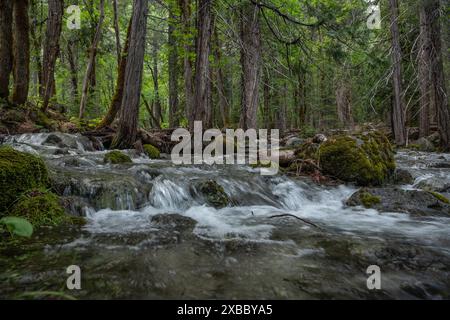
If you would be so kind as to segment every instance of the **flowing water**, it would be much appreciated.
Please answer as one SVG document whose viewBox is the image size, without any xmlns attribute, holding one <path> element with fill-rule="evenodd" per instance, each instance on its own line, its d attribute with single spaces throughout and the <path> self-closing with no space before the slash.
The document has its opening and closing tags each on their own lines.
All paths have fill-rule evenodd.
<svg viewBox="0 0 450 320">
<path fill-rule="evenodd" d="M 254 299 L 285 299 L 408 298 L 433 299 L 450 298 L 450 218 L 413 218 L 406 214 L 382 213 L 373 210 L 345 207 L 345 201 L 357 188 L 350 186 L 327 187 L 318 186 L 306 179 L 294 179 L 283 176 L 263 177 L 255 170 L 245 166 L 175 166 L 168 160 L 151 160 L 128 151 L 134 164 L 124 165 L 103 164 L 104 151 L 95 151 L 92 142 L 81 136 L 58 134 L 57 143 L 47 137 L 54 134 L 29 134 L 7 138 L 5 142 L 20 150 L 41 155 L 49 167 L 55 189 L 70 202 L 73 213 L 86 216 L 88 222 L 84 227 L 68 226 L 38 230 L 34 238 L 0 250 L 0 297 L 39 296 L 39 292 L 58 291 L 79 298 L 193 299 L 197 298 Z M 422 183 L 441 183 L 444 195 L 450 183 L 450 155 L 409 152 L 400 152 L 397 157 L 399 166 L 408 169 L 416 179 L 415 183 L 403 188 L 416 188 Z M 221 209 L 209 207 L 193 187 L 198 181 L 216 180 L 230 197 L 231 205 Z M 82 290 L 66 290 L 66 267 L 78 264 L 82 273 Z M 367 288 L 367 267 L 378 264 L 382 273 L 382 289 L 373 291 Z M 294 217 L 310 221 L 312 225 Z"/>
</svg>

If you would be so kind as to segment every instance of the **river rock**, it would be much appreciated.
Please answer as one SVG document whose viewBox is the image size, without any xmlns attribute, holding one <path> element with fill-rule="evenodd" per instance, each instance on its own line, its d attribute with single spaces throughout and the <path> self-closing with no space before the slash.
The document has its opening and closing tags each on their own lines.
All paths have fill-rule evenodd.
<svg viewBox="0 0 450 320">
<path fill-rule="evenodd" d="M 397 168 L 394 173 L 393 177 L 393 181 L 395 184 L 402 185 L 409 185 L 414 183 L 414 179 L 412 175 L 409 171 L 405 169 Z"/>
<path fill-rule="evenodd" d="M 286 147 L 290 148 L 291 147 L 296 147 L 302 145 L 304 143 L 304 139 L 302 139 L 298 137 L 290 137 L 286 142 Z"/>
<path fill-rule="evenodd" d="M 419 151 L 428 152 L 433 152 L 436 150 L 435 147 L 432 142 L 431 142 L 426 138 L 422 137 L 413 143 L 413 144 Z"/>
<path fill-rule="evenodd" d="M 439 194 L 425 191 L 413 190 L 405 190 L 398 188 L 362 188 L 351 196 L 346 203 L 349 206 L 364 206 L 367 208 L 372 208 L 382 212 L 390 212 L 407 213 L 416 216 L 441 216 L 450 217 L 450 205 L 448 199 Z"/>
<path fill-rule="evenodd" d="M 201 181 L 195 185 L 195 191 L 203 197 L 205 202 L 210 205 L 216 208 L 222 208 L 228 205 L 230 201 L 228 196 L 225 192 L 222 186 L 217 183 L 216 181 L 212 180 L 208 180 L 206 181 Z"/>
<path fill-rule="evenodd" d="M 450 182 L 436 176 L 430 176 L 430 177 L 422 179 L 415 184 L 415 187 L 418 188 L 422 189 L 426 191 L 430 191 L 442 193 L 450 193 Z"/>
</svg>

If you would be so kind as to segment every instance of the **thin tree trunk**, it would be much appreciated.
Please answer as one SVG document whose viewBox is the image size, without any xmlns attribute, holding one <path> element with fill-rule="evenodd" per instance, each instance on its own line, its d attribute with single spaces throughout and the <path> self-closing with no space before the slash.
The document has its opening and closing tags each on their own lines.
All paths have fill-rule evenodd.
<svg viewBox="0 0 450 320">
<path fill-rule="evenodd" d="M 191 116 L 193 114 L 194 104 L 194 95 L 193 76 L 191 56 L 192 49 L 189 41 L 191 22 L 190 24 L 191 16 L 190 0 L 179 0 L 179 5 L 181 13 L 183 29 L 184 68 L 184 84 L 186 112 L 186 117 L 190 123 L 194 122 Z"/>
<path fill-rule="evenodd" d="M 59 40 L 62 28 L 62 20 L 64 4 L 62 0 L 48 0 L 48 10 L 47 27 L 44 48 L 42 71 L 41 94 L 43 101 L 42 109 L 45 111 L 47 109 L 50 98 L 55 91 L 54 73 L 57 59 L 59 52 Z"/>
<path fill-rule="evenodd" d="M 116 83 L 115 92 L 110 105 L 108 111 L 100 123 L 97 128 L 99 130 L 108 126 L 112 124 L 116 117 L 116 116 L 120 109 L 123 97 L 124 84 L 125 80 L 125 72 L 127 63 L 127 59 L 130 41 L 130 34 L 131 30 L 132 20 L 130 19 L 127 32 L 127 36 L 121 57 L 121 60 L 118 69 L 117 79 Z"/>
<path fill-rule="evenodd" d="M 400 43 L 400 33 L 398 24 L 399 14 L 398 0 L 389 0 L 390 4 L 391 18 L 392 53 L 393 77 L 394 100 L 393 111 L 392 115 L 393 129 L 396 145 L 405 145 L 406 141 L 405 114 L 405 107 L 402 88 L 402 70 L 401 66 L 402 58 L 402 53 Z"/>
<path fill-rule="evenodd" d="M 272 128 L 271 117 L 271 104 L 270 83 L 270 79 L 268 74 L 268 70 L 265 70 L 264 75 L 264 85 L 263 89 L 264 107 L 264 119 L 265 129 L 270 129 Z"/>
<path fill-rule="evenodd" d="M 241 21 L 241 39 L 242 43 L 241 54 L 241 60 L 243 76 L 243 89 L 242 104 L 241 125 L 242 129 L 257 128 L 257 113 L 259 101 L 260 64 L 261 52 L 260 27 L 259 24 L 259 7 L 251 3 L 243 5 Z"/>
<path fill-rule="evenodd" d="M 81 119 L 83 118 L 87 102 L 89 89 L 89 83 L 91 82 L 92 87 L 92 77 L 94 69 L 97 49 L 98 44 L 100 40 L 102 27 L 104 19 L 104 0 L 100 0 L 100 15 L 99 20 L 96 31 L 90 50 L 90 54 L 88 64 L 83 82 L 81 99 L 80 103 L 79 114 L 79 118 Z"/>
<path fill-rule="evenodd" d="M 168 62 L 169 84 L 169 126 L 172 128 L 178 127 L 179 123 L 178 104 L 179 104 L 178 97 L 178 51 L 176 37 L 175 33 L 176 29 L 175 27 L 177 19 L 177 16 L 173 12 L 173 7 L 169 12 L 169 26 L 168 30 L 169 32 L 168 37 L 169 53 Z"/>
<path fill-rule="evenodd" d="M 194 107 L 191 111 L 192 111 L 189 121 L 191 130 L 193 129 L 194 121 L 202 121 L 207 122 L 206 116 L 208 111 L 206 110 L 210 107 L 208 102 L 209 94 L 208 87 L 210 65 L 209 60 L 211 33 L 211 6 L 212 0 L 199 0 L 198 5 L 198 30 L 196 52 L 195 84 Z"/>
<path fill-rule="evenodd" d="M 9 99 L 9 83 L 10 77 L 12 70 L 12 66 L 13 62 L 12 51 L 13 42 L 12 35 L 13 5 L 12 1 L 0 1 L 0 99 Z"/>
<path fill-rule="evenodd" d="M 430 120 L 431 98 L 431 88 L 430 55 L 430 48 L 431 50 L 429 23 L 425 5 L 421 4 L 420 9 L 420 45 L 418 65 L 419 72 L 420 96 L 419 132 L 419 137 L 425 137 L 430 135 Z"/>
<path fill-rule="evenodd" d="M 148 0 L 134 0 L 132 24 L 131 28 L 129 49 L 125 73 L 124 92 L 120 114 L 120 119 L 118 131 L 112 142 L 112 147 L 123 149 L 132 147 L 136 141 L 138 125 L 140 100 L 145 49 L 147 24 Z"/>
<path fill-rule="evenodd" d="M 122 52 L 120 40 L 120 31 L 118 17 L 118 5 L 117 0 L 113 0 L 113 4 L 114 24 L 114 28 L 115 32 L 116 44 L 117 57 L 118 65 L 120 65 L 121 57 L 121 52 Z"/>
<path fill-rule="evenodd" d="M 227 128 L 229 124 L 229 103 L 226 96 L 225 88 L 223 71 L 222 66 L 221 52 L 220 43 L 217 31 L 217 28 L 214 28 L 214 52 L 216 67 L 217 89 L 218 93 L 219 105 L 219 109 L 223 128 Z"/>
<path fill-rule="evenodd" d="M 336 98 L 336 102 L 338 118 L 342 125 L 346 128 L 352 128 L 354 123 L 352 113 L 352 97 L 351 86 L 348 82 L 345 75 L 340 75 L 341 79 L 337 80 L 337 87 L 335 92 Z"/>
<path fill-rule="evenodd" d="M 67 44 L 67 48 L 68 58 L 70 73 L 70 80 L 71 84 L 72 100 L 74 102 L 76 102 L 78 97 L 78 72 L 76 56 L 74 51 L 76 50 L 76 42 L 72 40 L 69 40 Z"/>
<path fill-rule="evenodd" d="M 162 110 L 161 101 L 159 91 L 159 83 L 158 78 L 159 74 L 158 69 L 158 58 L 159 46 L 157 37 L 155 32 L 153 39 L 153 52 L 152 54 L 153 58 L 152 75 L 154 87 L 153 115 L 153 117 L 155 120 L 152 124 L 154 128 L 161 129 Z"/>
</svg>

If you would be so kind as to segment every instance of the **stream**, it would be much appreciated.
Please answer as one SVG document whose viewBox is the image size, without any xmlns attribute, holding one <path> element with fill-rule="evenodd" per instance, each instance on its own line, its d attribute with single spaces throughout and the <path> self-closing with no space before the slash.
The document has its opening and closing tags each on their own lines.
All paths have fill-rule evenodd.
<svg viewBox="0 0 450 320">
<path fill-rule="evenodd" d="M 41 292 L 59 292 L 81 299 L 450 299 L 450 219 L 439 217 L 419 218 L 397 213 L 381 213 L 371 209 L 346 207 L 345 202 L 358 188 L 351 186 L 319 186 L 304 178 L 289 178 L 282 175 L 271 177 L 259 175 L 258 171 L 246 166 L 174 166 L 169 159 L 151 160 L 130 150 L 125 152 L 133 159 L 133 164 L 113 165 L 103 163 L 104 151 L 95 150 L 93 143 L 84 136 L 57 133 L 41 133 L 7 137 L 5 143 L 19 150 L 40 155 L 46 162 L 51 173 L 52 184 L 70 205 L 74 214 L 85 216 L 88 223 L 83 226 L 65 226 L 39 229 L 31 239 L 0 250 L 0 298 L 38 297 Z M 450 154 L 443 154 L 402 151 L 397 154 L 398 166 L 411 172 L 416 182 L 401 188 L 416 188 L 425 182 L 442 186 L 444 195 L 450 195 L 450 175 Z M 197 181 L 216 180 L 230 197 L 231 205 L 221 209 L 211 207 L 191 188 Z M 66 289 L 67 269 L 71 264 L 81 267 L 82 290 Z M 373 264 L 381 268 L 381 290 L 368 290 L 366 269 Z M 314 226 L 292 216 L 311 221 Z"/>
</svg>

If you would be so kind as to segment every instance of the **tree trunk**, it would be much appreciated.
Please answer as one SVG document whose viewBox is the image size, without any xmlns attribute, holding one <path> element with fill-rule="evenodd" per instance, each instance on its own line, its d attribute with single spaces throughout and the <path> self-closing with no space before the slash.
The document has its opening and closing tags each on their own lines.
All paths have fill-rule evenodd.
<svg viewBox="0 0 450 320">
<path fill-rule="evenodd" d="M 186 112 L 186 117 L 191 124 L 192 122 L 191 115 L 193 114 L 194 104 L 194 95 L 193 76 L 191 56 L 191 52 L 190 37 L 191 15 L 190 0 L 179 0 L 179 5 L 181 13 L 183 29 L 184 68 L 184 84 Z"/>
<path fill-rule="evenodd" d="M 120 65 L 121 57 L 121 52 L 122 52 L 120 40 L 120 31 L 118 19 L 118 5 L 117 0 L 113 0 L 113 6 L 114 22 L 114 26 L 116 42 L 116 46 L 117 56 L 118 66 Z"/>
<path fill-rule="evenodd" d="M 424 0 L 429 19 L 431 48 L 430 52 L 431 82 L 434 87 L 434 100 L 436 107 L 439 133 L 442 147 L 445 151 L 450 151 L 450 120 L 448 98 L 445 80 L 443 58 L 441 37 L 440 0 Z"/>
<path fill-rule="evenodd" d="M 43 101 L 42 109 L 45 111 L 47 109 L 50 98 L 55 91 L 54 74 L 57 59 L 59 52 L 59 40 L 62 28 L 62 21 L 64 4 L 62 0 L 48 0 L 48 10 L 47 27 L 44 48 L 42 70 L 41 94 Z"/>
<path fill-rule="evenodd" d="M 336 102 L 338 118 L 342 125 L 346 128 L 352 128 L 354 123 L 352 113 L 352 97 L 351 86 L 346 79 L 346 75 L 340 75 L 341 79 L 336 82 L 338 82 L 335 94 L 336 94 Z"/>
<path fill-rule="evenodd" d="M 198 5 L 198 24 L 197 28 L 198 32 L 197 37 L 196 54 L 195 87 L 194 104 L 189 121 L 191 130 L 193 129 L 194 121 L 202 121 L 207 122 L 206 115 L 207 117 L 207 109 L 210 108 L 209 103 L 209 84 L 208 86 L 210 65 L 209 61 L 211 34 L 211 6 L 212 0 L 199 0 Z"/>
<path fill-rule="evenodd" d="M 71 85 L 72 101 L 76 103 L 78 96 L 78 72 L 76 56 L 74 51 L 76 50 L 76 42 L 72 40 L 69 40 L 67 44 L 68 62 L 69 62 L 70 78 Z"/>
<path fill-rule="evenodd" d="M 155 31 L 153 38 L 153 54 L 152 52 L 153 60 L 152 75 L 154 87 L 153 113 L 153 119 L 155 119 L 152 124 L 153 127 L 159 129 L 161 128 L 162 110 L 161 101 L 159 92 L 158 69 L 158 60 L 159 46 L 157 36 Z"/>
<path fill-rule="evenodd" d="M 226 96 L 223 71 L 222 64 L 221 53 L 220 42 L 217 31 L 217 28 L 214 28 L 214 53 L 216 68 L 217 88 L 219 103 L 219 110 L 223 128 L 227 128 L 229 124 L 229 103 Z"/>
<path fill-rule="evenodd" d="M 136 141 L 138 125 L 140 99 L 142 82 L 143 66 L 145 50 L 148 4 L 148 0 L 134 0 L 133 9 L 132 26 L 131 26 L 129 50 L 125 72 L 124 92 L 121 106 L 119 128 L 112 144 L 113 148 L 118 148 L 123 149 L 132 147 Z"/>
<path fill-rule="evenodd" d="M 124 84 L 125 80 L 125 69 L 126 69 L 128 53 L 130 41 L 130 34 L 131 30 L 132 20 L 130 20 L 127 32 L 127 36 L 121 57 L 121 60 L 118 69 L 116 85 L 115 92 L 113 97 L 109 108 L 107 113 L 100 123 L 97 128 L 99 130 L 108 126 L 112 124 L 116 117 L 116 116 L 120 109 L 123 97 Z"/>
<path fill-rule="evenodd" d="M 0 1 L 0 99 L 8 99 L 9 95 L 9 83 L 10 77 L 12 70 L 12 59 L 13 61 L 12 52 L 12 47 L 13 43 L 12 34 L 12 23 L 13 15 L 12 17 L 13 6 L 12 1 Z"/>
<path fill-rule="evenodd" d="M 419 72 L 420 96 L 419 132 L 419 137 L 427 137 L 430 133 L 430 127 L 431 87 L 430 79 L 431 81 L 430 64 L 430 41 L 429 24 L 425 5 L 420 5 L 420 45 L 418 65 Z"/>
<path fill-rule="evenodd" d="M 169 12 L 168 44 L 169 46 L 168 69 L 169 79 L 169 127 L 174 128 L 179 126 L 178 102 L 178 53 L 177 42 L 175 34 L 176 29 L 175 28 L 177 17 L 173 12 L 173 7 Z"/>
<path fill-rule="evenodd" d="M 81 119 L 83 118 L 87 102 L 90 83 L 92 85 L 92 77 L 94 73 L 95 61 L 97 49 L 98 44 L 100 40 L 102 27 L 104 18 L 104 0 L 100 0 L 100 15 L 99 20 L 94 38 L 91 46 L 88 64 L 83 82 L 81 99 L 80 103 L 79 114 L 79 118 Z"/>
<path fill-rule="evenodd" d="M 400 35 L 398 23 L 399 15 L 398 0 L 389 0 L 390 4 L 391 18 L 392 53 L 393 78 L 394 100 L 392 116 L 393 116 L 392 122 L 395 141 L 396 145 L 405 145 L 406 141 L 405 114 L 405 107 L 402 89 L 402 70 L 401 66 L 402 58 L 402 53 L 400 43 Z"/>
<path fill-rule="evenodd" d="M 257 112 L 259 101 L 260 64 L 261 48 L 259 18 L 259 7 L 251 3 L 243 5 L 241 20 L 241 39 L 242 43 L 241 54 L 241 60 L 243 76 L 242 110 L 241 117 L 241 126 L 244 130 L 257 127 Z"/>
<path fill-rule="evenodd" d="M 268 72 L 268 70 L 265 70 L 264 75 L 264 85 L 263 89 L 264 107 L 264 121 L 265 129 L 270 129 L 272 128 L 271 117 L 271 103 L 270 84 L 270 80 Z"/>
</svg>

